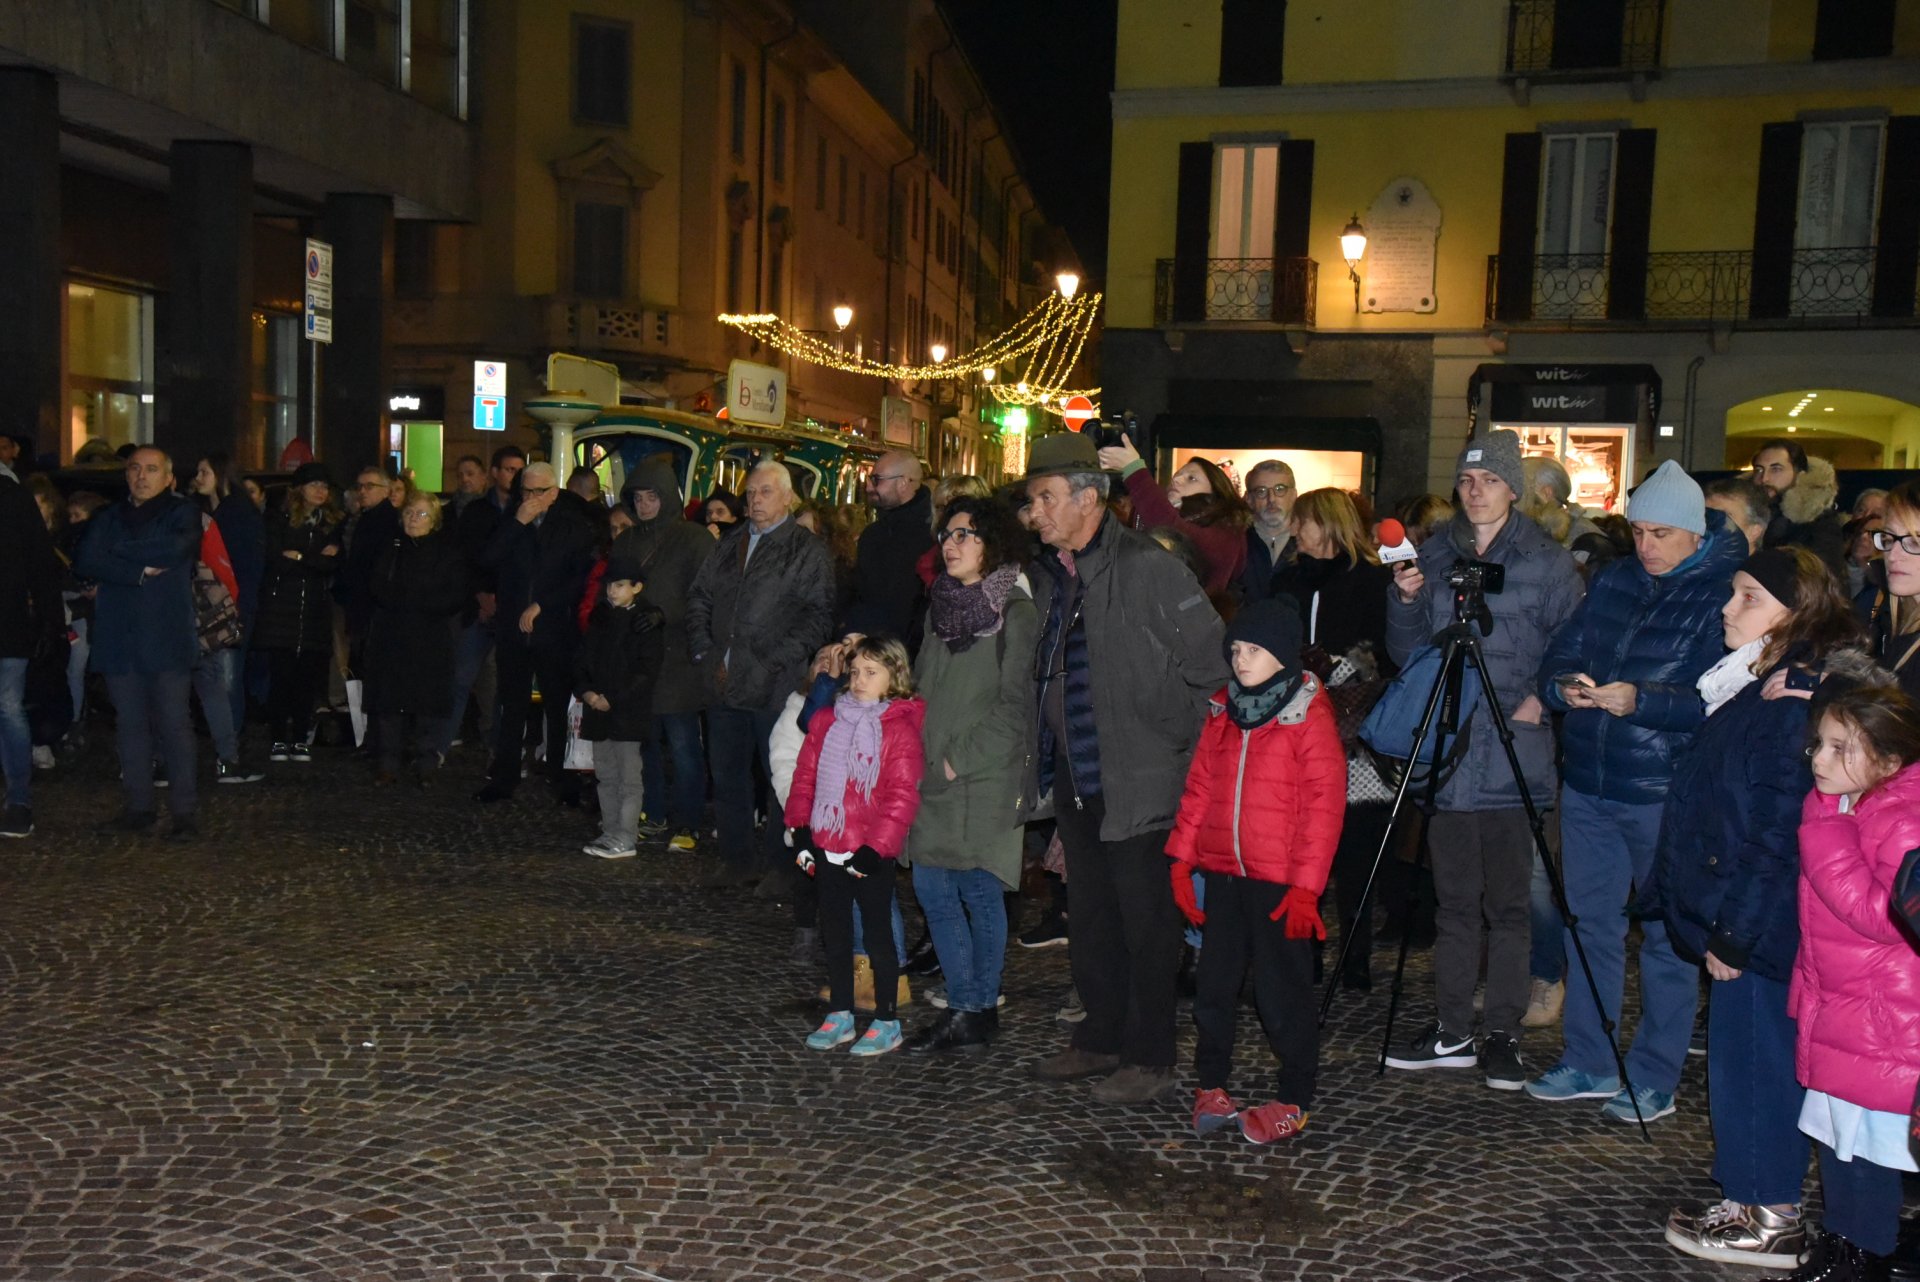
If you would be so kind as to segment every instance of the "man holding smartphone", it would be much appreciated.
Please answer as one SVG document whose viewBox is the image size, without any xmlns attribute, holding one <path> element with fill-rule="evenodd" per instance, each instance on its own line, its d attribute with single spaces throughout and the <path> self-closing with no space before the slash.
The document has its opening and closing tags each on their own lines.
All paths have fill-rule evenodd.
<svg viewBox="0 0 1920 1282">
<path fill-rule="evenodd" d="M 1563 870 L 1565 890 L 1608 1022 L 1618 1020 L 1624 985 L 1628 902 L 1650 874 L 1675 758 L 1705 717 L 1696 682 L 1725 652 L 1721 616 L 1732 575 L 1748 554 L 1745 536 L 1718 510 L 1708 511 L 1700 486 L 1670 459 L 1632 492 L 1627 511 L 1637 553 L 1597 569 L 1579 609 L 1555 634 L 1539 669 L 1540 697 L 1555 711 L 1564 711 Z M 1627 1060 L 1642 1119 L 1669 1115 L 1691 1031 L 1698 990 L 1697 966 L 1676 956 L 1661 921 L 1642 921 L 1641 1016 Z M 1563 1013 L 1564 1050 L 1555 1065 L 1525 1087 L 1540 1100 L 1605 1099 L 1605 1115 L 1632 1124 L 1637 1113 L 1620 1080 L 1600 1013 L 1582 977 L 1570 974 Z"/>
</svg>

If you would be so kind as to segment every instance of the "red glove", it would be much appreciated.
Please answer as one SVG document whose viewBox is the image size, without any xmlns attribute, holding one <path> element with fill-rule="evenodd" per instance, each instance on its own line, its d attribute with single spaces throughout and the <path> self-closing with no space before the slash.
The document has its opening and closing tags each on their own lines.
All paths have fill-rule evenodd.
<svg viewBox="0 0 1920 1282">
<path fill-rule="evenodd" d="M 1317 895 L 1303 887 L 1295 886 L 1288 890 L 1279 905 L 1270 916 L 1270 920 L 1279 921 L 1285 916 L 1284 931 L 1287 939 L 1327 939 L 1327 933 L 1319 913 Z"/>
<path fill-rule="evenodd" d="M 1201 927 L 1206 920 L 1205 913 L 1200 909 L 1193 880 L 1193 870 L 1191 866 L 1176 859 L 1170 866 L 1170 881 L 1173 898 L 1182 915 L 1195 927 Z"/>
</svg>

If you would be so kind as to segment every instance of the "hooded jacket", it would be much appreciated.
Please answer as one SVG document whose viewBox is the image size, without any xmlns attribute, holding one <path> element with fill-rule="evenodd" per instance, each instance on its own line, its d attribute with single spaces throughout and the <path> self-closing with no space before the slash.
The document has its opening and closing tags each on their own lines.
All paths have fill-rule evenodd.
<svg viewBox="0 0 1920 1282">
<path fill-rule="evenodd" d="M 1665 798 L 1677 755 L 1706 717 L 1695 682 L 1726 653 L 1721 612 L 1727 601 L 1731 576 L 1748 556 L 1744 537 L 1718 510 L 1708 510 L 1706 534 L 1695 554 L 1663 576 L 1651 576 L 1635 557 L 1625 557 L 1598 567 L 1575 614 L 1555 632 L 1538 670 L 1538 693 L 1552 711 L 1566 713 L 1561 732 L 1563 782 L 1583 795 L 1628 804 L 1657 804 Z M 1635 710 L 1623 718 L 1597 708 L 1569 708 L 1554 676 L 1567 671 L 1583 671 L 1597 683 L 1630 682 L 1638 690 Z"/>
<path fill-rule="evenodd" d="M 907 643 L 924 610 L 926 588 L 918 572 L 918 561 L 933 548 L 931 491 L 923 484 L 907 502 L 880 512 L 859 536 L 853 572 L 853 599 L 846 611 L 845 630 L 893 637 Z"/>
<path fill-rule="evenodd" d="M 653 712 L 664 715 L 695 714 L 706 704 L 700 674 L 689 656 L 687 622 L 690 590 L 702 564 L 716 543 L 703 526 L 687 520 L 673 466 L 664 456 L 655 455 L 642 462 L 626 480 L 620 498 L 631 511 L 635 490 L 649 490 L 660 496 L 660 512 L 650 520 L 640 520 L 636 514 L 634 527 L 614 541 L 614 555 L 630 558 L 641 564 L 644 602 L 660 610 L 666 651 L 653 690 Z"/>
<path fill-rule="evenodd" d="M 893 700 L 881 713 L 882 741 L 878 775 L 871 793 L 864 796 L 850 784 L 843 800 L 845 820 L 840 831 L 813 830 L 815 841 L 824 850 L 848 853 L 866 845 L 885 858 L 900 857 L 920 804 L 919 786 L 923 771 L 922 735 L 926 704 L 915 696 Z M 827 733 L 836 719 L 831 705 L 812 716 L 797 760 L 784 813 L 785 822 L 791 827 L 811 826 L 820 754 Z"/>
<path fill-rule="evenodd" d="M 1198 869 L 1323 892 L 1342 829 L 1347 793 L 1347 762 L 1330 705 L 1316 678 L 1308 673 L 1291 699 L 1267 722 L 1245 731 L 1228 714 L 1229 687 L 1216 692 L 1188 773 L 1176 823 L 1167 845 L 1167 854 Z"/>
<path fill-rule="evenodd" d="M 1810 791 L 1804 802 L 1799 835 L 1801 870 L 1798 897 L 1801 942 L 1789 993 L 1789 1013 L 1797 1022 L 1796 1075 L 1802 1085 L 1874 1111 L 1906 1113 L 1913 1103 L 1920 1074 L 1920 949 L 1892 911 L 1893 882 L 1908 852 L 1920 846 L 1920 765 L 1915 763 L 1864 796 L 1852 814 L 1840 814 L 1837 798 Z"/>
<path fill-rule="evenodd" d="M 618 609 L 604 601 L 596 606 L 575 661 L 575 695 L 591 691 L 605 696 L 611 707 L 606 711 L 584 707 L 579 736 L 589 741 L 644 741 L 653 710 L 651 704 L 667 646 L 662 613 L 642 597 L 628 609 Z"/>
<path fill-rule="evenodd" d="M 1835 506 L 1838 493 L 1837 477 L 1832 462 L 1815 456 L 1793 486 L 1781 494 L 1764 538 L 1764 546 L 1801 546 L 1821 557 L 1843 586 L 1848 582 L 1845 555 L 1845 520 Z"/>
</svg>

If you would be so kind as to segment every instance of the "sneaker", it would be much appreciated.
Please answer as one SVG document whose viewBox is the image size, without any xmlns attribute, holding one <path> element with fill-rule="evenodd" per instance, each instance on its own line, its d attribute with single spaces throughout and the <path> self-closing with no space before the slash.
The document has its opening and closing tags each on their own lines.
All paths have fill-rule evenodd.
<svg viewBox="0 0 1920 1282">
<path fill-rule="evenodd" d="M 1069 1024 L 1077 1024 L 1085 1020 L 1087 1013 L 1076 988 L 1070 988 L 1063 1005 L 1057 1010 L 1055 1018 L 1058 1022 Z"/>
<path fill-rule="evenodd" d="M 687 829 L 681 829 L 675 833 L 668 843 L 668 848 L 673 851 L 686 852 L 693 852 L 696 847 L 696 838 L 693 832 Z"/>
<path fill-rule="evenodd" d="M 285 763 L 290 760 L 291 752 L 291 746 L 284 742 L 276 741 L 271 744 L 269 759 L 270 763 Z"/>
<path fill-rule="evenodd" d="M 1621 1090 L 1619 1078 L 1614 1075 L 1597 1076 L 1560 1062 L 1537 1078 L 1527 1082 L 1524 1089 L 1531 1098 L 1551 1102 L 1598 1098 L 1610 1099 Z"/>
<path fill-rule="evenodd" d="M 1638 1102 L 1638 1117 L 1635 1110 L 1634 1100 L 1630 1099 L 1626 1090 L 1622 1089 L 1601 1107 L 1603 1115 L 1630 1125 L 1640 1121 L 1651 1122 L 1670 1115 L 1676 1111 L 1675 1098 L 1672 1094 L 1647 1087 L 1636 1087 L 1633 1095 Z"/>
<path fill-rule="evenodd" d="M 25 838 L 31 836 L 34 830 L 33 816 L 30 808 L 25 806 L 7 806 L 0 814 L 0 838 Z"/>
<path fill-rule="evenodd" d="M 216 760 L 215 771 L 215 783 L 220 784 L 243 784 L 257 782 L 264 778 L 264 773 L 256 768 L 249 768 L 239 761 Z"/>
<path fill-rule="evenodd" d="M 873 1057 L 898 1050 L 904 1041 L 900 1021 L 896 1020 L 874 1020 L 852 1049 L 849 1054 L 856 1057 Z"/>
<path fill-rule="evenodd" d="M 289 759 L 294 763 L 303 764 L 309 764 L 312 760 L 310 744 L 303 742 L 298 742 L 290 745 Z"/>
<path fill-rule="evenodd" d="M 1042 948 L 1068 945 L 1068 919 L 1059 913 L 1049 912 L 1034 926 L 1018 937 L 1018 943 L 1025 948 Z"/>
<path fill-rule="evenodd" d="M 949 1009 L 949 1002 L 946 990 L 942 987 L 930 987 L 922 990 L 922 994 L 928 1004 L 938 1009 Z M 1004 992 L 997 996 L 995 1005 L 997 1009 L 1006 1005 L 1006 997 Z"/>
<path fill-rule="evenodd" d="M 1563 981 L 1549 982 L 1535 977 L 1531 982 L 1530 996 L 1527 1008 L 1520 1021 L 1524 1028 L 1536 1028 L 1549 1027 L 1559 1021 L 1564 1002 L 1565 986 Z"/>
<path fill-rule="evenodd" d="M 1677 1209 L 1670 1218 L 1664 1235 L 1668 1243 L 1683 1252 L 1699 1258 L 1735 1264 L 1783 1270 L 1796 1268 L 1806 1245 L 1806 1230 L 1799 1212 L 1776 1212 L 1766 1207 L 1725 1200 L 1697 1215 Z"/>
<path fill-rule="evenodd" d="M 152 783 L 155 788 L 162 789 L 170 787 L 170 782 L 164 764 L 156 762 L 154 765 Z"/>
<path fill-rule="evenodd" d="M 849 1011 L 837 1011 L 829 1014 L 823 1022 L 806 1040 L 807 1047 L 814 1050 L 829 1050 L 853 1041 L 856 1037 L 853 1012 Z"/>
<path fill-rule="evenodd" d="M 1447 1067 L 1474 1067 L 1478 1061 L 1472 1037 L 1459 1038 L 1449 1034 L 1436 1020 L 1413 1041 L 1400 1051 L 1386 1056 L 1385 1063 L 1389 1067 L 1414 1071 Z"/>
<path fill-rule="evenodd" d="M 1487 1085 L 1492 1089 L 1506 1091 L 1521 1091 L 1526 1083 L 1526 1072 L 1520 1053 L 1518 1039 L 1512 1035 L 1498 1032 L 1486 1035 L 1482 1040 L 1481 1057 Z"/>
<path fill-rule="evenodd" d="M 33 745 L 31 752 L 31 765 L 34 770 L 47 771 L 54 769 L 56 762 L 53 750 L 50 745 Z"/>
<path fill-rule="evenodd" d="M 612 860 L 633 857 L 636 853 L 635 845 L 607 835 L 603 835 L 582 848 L 584 853 L 598 858 Z"/>
<path fill-rule="evenodd" d="M 1865 1282 L 1888 1277 L 1884 1258 L 1870 1254 L 1856 1244 L 1831 1231 L 1820 1231 L 1809 1235 L 1806 1260 L 1786 1278 L 1786 1282 Z"/>
<path fill-rule="evenodd" d="M 667 824 L 663 821 L 655 820 L 643 813 L 640 818 L 638 826 L 638 836 L 639 840 L 651 842 L 660 838 L 668 831 Z"/>
<path fill-rule="evenodd" d="M 1705 1021 L 1697 1021 L 1694 1026 L 1690 1036 L 1687 1053 L 1691 1057 L 1704 1057 L 1708 1052 L 1708 1030 Z"/>
<path fill-rule="evenodd" d="M 1196 1090 L 1192 1118 L 1192 1127 L 1196 1135 L 1204 1137 L 1216 1133 L 1234 1122 L 1239 1114 L 1239 1106 L 1223 1088 Z"/>
<path fill-rule="evenodd" d="M 1298 1135 L 1307 1124 L 1309 1114 L 1296 1106 L 1275 1101 L 1241 1112 L 1238 1119 L 1243 1138 L 1254 1144 L 1268 1144 Z"/>
</svg>

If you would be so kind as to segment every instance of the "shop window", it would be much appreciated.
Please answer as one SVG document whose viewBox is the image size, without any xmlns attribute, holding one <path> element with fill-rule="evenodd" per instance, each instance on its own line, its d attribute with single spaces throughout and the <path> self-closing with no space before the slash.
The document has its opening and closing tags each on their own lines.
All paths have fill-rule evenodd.
<svg viewBox="0 0 1920 1282">
<path fill-rule="evenodd" d="M 619 299 L 626 296 L 627 225 L 629 211 L 621 205 L 582 201 L 574 205 L 573 234 L 573 294 L 585 298 Z"/>
<path fill-rule="evenodd" d="M 1551 457 L 1564 464 L 1572 483 L 1571 502 L 1590 511 L 1623 511 L 1627 479 L 1634 474 L 1633 426 L 1628 424 L 1610 425 L 1515 424 L 1501 423 L 1495 426 L 1513 429 L 1520 435 L 1523 455 Z"/>
<path fill-rule="evenodd" d="M 82 282 L 69 282 L 67 289 L 67 402 L 72 446 L 97 439 L 114 448 L 130 443 L 145 444 L 153 440 L 154 361 L 153 352 L 153 301 L 150 296 Z"/>
<path fill-rule="evenodd" d="M 631 30 L 626 24 L 575 16 L 573 28 L 574 44 L 573 75 L 574 84 L 573 115 L 577 122 L 626 127 L 630 122 Z"/>
<path fill-rule="evenodd" d="M 263 443 L 265 460 L 277 460 L 297 433 L 299 416 L 299 362 L 302 350 L 301 321 L 297 315 L 255 312 L 252 317 L 251 439 Z"/>
</svg>

